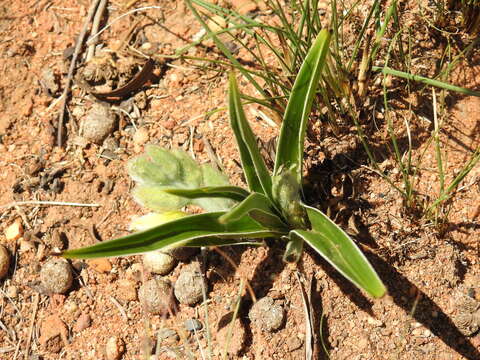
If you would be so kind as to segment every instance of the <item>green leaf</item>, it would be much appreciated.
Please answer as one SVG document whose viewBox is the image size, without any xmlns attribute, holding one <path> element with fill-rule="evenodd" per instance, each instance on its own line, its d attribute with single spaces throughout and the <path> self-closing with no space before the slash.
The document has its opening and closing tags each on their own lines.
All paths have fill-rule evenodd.
<svg viewBox="0 0 480 360">
<path fill-rule="evenodd" d="M 294 263 L 298 262 L 300 260 L 303 250 L 304 241 L 301 237 L 294 236 L 286 239 L 290 240 L 287 243 L 286 249 L 284 254 L 283 259 L 285 262 Z"/>
<path fill-rule="evenodd" d="M 144 154 L 130 160 L 127 165 L 127 169 L 130 176 L 135 182 L 142 184 L 159 185 L 157 184 L 174 183 L 180 176 L 180 165 L 175 157 L 171 156 L 165 163 L 165 167 L 153 161 L 148 155 Z"/>
<path fill-rule="evenodd" d="M 66 258 L 94 258 L 130 255 L 195 243 L 196 246 L 209 246 L 212 242 L 212 238 L 227 239 L 238 239 L 242 242 L 246 239 L 279 236 L 278 232 L 265 228 L 252 219 L 246 216 L 228 223 L 222 223 L 218 220 L 226 212 L 215 212 L 188 216 L 160 225 L 145 231 L 132 234 L 114 240 L 102 242 L 89 247 L 65 251 L 62 256 Z"/>
<path fill-rule="evenodd" d="M 287 232 L 288 227 L 279 217 L 270 212 L 258 209 L 253 209 L 248 212 L 250 217 L 262 225 L 268 228 L 273 229 L 282 229 Z"/>
<path fill-rule="evenodd" d="M 276 217 L 277 219 L 276 224 L 280 225 L 279 229 L 286 229 L 286 225 L 277 217 L 272 203 L 265 195 L 258 193 L 251 193 L 248 197 L 238 204 L 228 212 L 221 216 L 219 220 L 220 222 L 225 223 L 235 221 L 245 216 L 250 214 L 253 210 L 259 210 L 264 213 L 255 213 L 258 219 L 263 215 L 268 216 L 273 222 Z"/>
<path fill-rule="evenodd" d="M 140 184 L 133 189 L 132 194 L 136 202 L 144 207 L 156 212 L 160 212 L 177 210 L 185 206 L 189 203 L 188 199 L 169 194 L 163 191 L 163 186 L 152 185 L 146 184 Z"/>
<path fill-rule="evenodd" d="M 314 208 L 304 205 L 306 211 L 312 226 L 312 231 L 300 230 L 294 230 L 289 234 L 292 239 L 296 236 L 304 240 L 344 276 L 358 287 L 362 289 L 375 298 L 381 298 L 386 292 L 386 288 L 371 265 L 363 254 L 347 234 L 320 211 Z"/>
<path fill-rule="evenodd" d="M 272 186 L 270 174 L 260 153 L 255 136 L 246 119 L 241 102 L 240 96 L 234 73 L 232 72 L 229 77 L 229 92 L 228 96 L 230 120 L 232 129 L 235 135 L 239 150 L 243 170 L 245 174 L 246 180 L 249 187 L 252 192 L 262 193 L 271 199 L 271 190 Z"/>
<path fill-rule="evenodd" d="M 195 239 L 188 242 L 182 245 L 184 247 L 198 247 L 221 246 L 240 246 L 238 245 L 259 246 L 264 245 L 264 242 L 253 241 L 246 239 L 245 240 L 239 239 L 212 238 L 198 238 L 200 239 Z"/>
<path fill-rule="evenodd" d="M 129 228 L 130 231 L 144 231 L 167 222 L 168 222 L 187 216 L 188 214 L 184 212 L 180 211 L 167 211 L 160 213 L 149 213 L 145 215 L 138 217 L 134 218 L 131 222 Z"/>
<path fill-rule="evenodd" d="M 171 190 L 176 189 L 180 190 L 216 186 L 229 186 L 228 177 L 207 164 L 199 165 L 186 153 L 180 150 L 167 150 L 155 145 L 146 145 L 146 153 L 130 160 L 128 164 L 129 175 L 138 183 L 133 192 L 134 197 L 139 204 L 154 211 L 159 212 L 177 210 L 186 205 L 191 204 L 197 205 L 208 211 L 223 211 L 228 210 L 236 203 L 228 198 L 205 199 L 200 197 L 190 198 L 177 196 L 171 192 L 167 193 L 165 189 Z"/>
<path fill-rule="evenodd" d="M 224 198 L 231 199 L 236 201 L 240 201 L 244 200 L 248 195 L 249 197 L 249 192 L 240 187 L 232 186 L 210 186 L 194 189 L 164 189 L 163 191 L 169 194 L 184 197 L 189 199 L 204 198 Z"/>
<path fill-rule="evenodd" d="M 307 123 L 322 71 L 324 67 L 329 45 L 331 35 L 328 30 L 323 29 L 319 34 L 309 51 L 296 78 L 289 100 L 282 124 L 277 148 L 274 172 L 277 176 L 282 168 L 295 169 L 299 184 L 301 181 L 304 141 Z"/>
<path fill-rule="evenodd" d="M 301 185 L 295 176 L 296 172 L 291 169 L 281 169 L 278 174 L 272 177 L 272 195 L 277 206 L 280 209 L 284 219 L 294 228 L 307 229 L 306 213 L 301 203 Z"/>
<path fill-rule="evenodd" d="M 202 170 L 200 166 L 192 157 L 182 150 L 176 149 L 171 151 L 172 153 L 181 165 L 181 175 L 182 183 L 186 184 L 186 186 L 194 188 L 200 187 L 204 184 Z"/>
</svg>

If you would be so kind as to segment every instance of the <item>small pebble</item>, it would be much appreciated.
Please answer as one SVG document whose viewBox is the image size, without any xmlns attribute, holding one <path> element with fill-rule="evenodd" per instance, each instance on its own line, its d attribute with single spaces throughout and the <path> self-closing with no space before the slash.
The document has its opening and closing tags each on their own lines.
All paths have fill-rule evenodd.
<svg viewBox="0 0 480 360">
<path fill-rule="evenodd" d="M 63 306 L 63 313 L 70 314 L 74 314 L 78 309 L 78 305 L 72 300 L 65 302 L 65 304 Z"/>
<path fill-rule="evenodd" d="M 87 313 L 82 313 L 78 318 L 73 329 L 74 332 L 80 332 L 87 328 L 91 326 L 91 318 L 89 314 Z"/>
<path fill-rule="evenodd" d="M 192 331 L 190 332 L 197 331 L 198 331 L 202 329 L 203 325 L 199 320 L 195 319 L 187 319 L 184 324 L 187 331 Z"/>
<path fill-rule="evenodd" d="M 304 342 L 304 340 L 303 339 L 298 337 L 299 336 L 289 336 L 286 341 L 286 345 L 289 351 L 293 351 L 298 349 L 302 347 Z"/>
<path fill-rule="evenodd" d="M 41 324 L 40 331 L 40 335 L 39 342 L 42 347 L 46 350 L 53 353 L 57 353 L 61 351 L 62 347 L 66 344 L 68 334 L 68 330 L 64 322 L 56 315 L 51 315 L 43 320 Z"/>
<path fill-rule="evenodd" d="M 18 288 L 16 286 L 10 285 L 12 286 L 8 286 L 6 290 L 6 295 L 10 298 L 15 299 L 18 295 Z"/>
<path fill-rule="evenodd" d="M 60 294 L 65 293 L 69 290 L 71 286 L 73 281 L 73 277 L 71 269 L 69 263 L 64 260 L 60 259 L 53 259 L 44 264 L 40 272 L 40 277 L 41 283 L 44 288 L 47 292 Z"/>
<path fill-rule="evenodd" d="M 42 82 L 49 95 L 53 96 L 54 95 L 58 92 L 60 88 L 52 68 L 47 67 L 43 69 L 41 74 Z"/>
<path fill-rule="evenodd" d="M 0 279 L 4 278 L 8 273 L 9 268 L 10 264 L 10 256 L 7 249 L 2 245 L 0 245 Z"/>
<path fill-rule="evenodd" d="M 367 319 L 368 324 L 378 327 L 379 327 L 383 326 L 383 322 L 380 320 L 374 318 L 370 316 L 368 316 Z"/>
<path fill-rule="evenodd" d="M 159 279 L 151 279 L 146 282 L 140 287 L 139 294 L 139 299 L 141 303 L 149 313 L 156 314 L 167 315 L 174 310 L 174 300 L 172 296 L 172 288 L 169 282 Z"/>
<path fill-rule="evenodd" d="M 158 251 L 154 251 L 144 254 L 143 259 L 143 263 L 146 270 L 156 274 L 162 275 L 166 275 L 172 271 L 176 264 L 175 259 L 170 255 L 164 252 Z"/>
<path fill-rule="evenodd" d="M 20 221 L 18 220 L 12 224 L 5 229 L 5 236 L 7 241 L 15 241 L 20 238 L 23 234 L 24 230 L 22 225 Z"/>
<path fill-rule="evenodd" d="M 179 337 L 176 331 L 172 329 L 166 328 L 162 328 L 158 330 L 157 337 L 159 341 L 160 342 L 161 342 L 168 339 L 172 339 L 172 341 L 178 341 L 179 339 Z"/>
<path fill-rule="evenodd" d="M 255 303 L 252 307 L 249 313 L 249 317 L 252 322 L 262 329 L 267 331 L 272 332 L 279 329 L 282 325 L 284 320 L 284 312 L 282 307 L 278 304 L 274 302 L 272 298 L 268 297 L 264 297 Z"/>
<path fill-rule="evenodd" d="M 24 253 L 28 251 L 30 251 L 35 249 L 33 242 L 22 239 L 20 241 L 19 251 L 20 253 Z"/>
<path fill-rule="evenodd" d="M 98 258 L 96 259 L 92 259 L 87 261 L 88 265 L 96 271 L 100 273 L 108 273 L 112 270 L 112 266 L 109 260 L 105 258 Z"/>
<path fill-rule="evenodd" d="M 105 350 L 106 352 L 106 356 L 107 360 L 117 360 L 121 359 L 122 356 L 125 351 L 125 344 L 124 342 L 121 338 L 114 336 L 108 339 Z"/>
<path fill-rule="evenodd" d="M 136 282 L 132 280 L 128 279 L 120 279 L 117 284 L 118 288 L 118 295 L 121 300 L 126 301 L 133 301 L 137 300 L 137 297 Z"/>
<path fill-rule="evenodd" d="M 188 305 L 193 305 L 199 302 L 203 299 L 203 288 L 206 288 L 206 285 L 202 275 L 198 271 L 187 269 L 181 272 L 174 286 L 174 292 L 176 297 L 180 303 Z"/>
<path fill-rule="evenodd" d="M 133 142 L 138 145 L 143 145 L 148 141 L 149 137 L 149 135 L 147 129 L 143 128 L 140 128 L 134 133 L 133 138 Z"/>
</svg>

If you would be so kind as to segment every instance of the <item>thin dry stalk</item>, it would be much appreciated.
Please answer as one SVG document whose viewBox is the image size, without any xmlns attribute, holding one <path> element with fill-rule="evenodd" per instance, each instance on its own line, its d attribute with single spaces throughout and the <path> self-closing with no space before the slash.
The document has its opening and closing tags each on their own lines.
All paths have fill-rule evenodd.
<svg viewBox="0 0 480 360">
<path fill-rule="evenodd" d="M 61 147 L 63 144 L 63 133 L 64 121 L 68 99 L 69 94 L 74 72 L 76 65 L 77 59 L 81 51 L 88 29 L 90 23 L 95 13 L 95 11 L 100 1 L 101 0 L 93 0 L 86 17 L 83 25 L 82 30 L 78 37 L 72 59 L 70 65 L 65 86 L 64 90 L 61 97 L 62 99 L 60 115 L 58 119 L 57 130 L 57 146 Z"/>
<path fill-rule="evenodd" d="M 93 22 L 91 32 L 92 34 L 96 34 L 99 30 L 100 22 L 101 20 L 107 4 L 107 0 L 101 0 L 100 4 L 98 6 Z M 89 43 L 89 44 L 86 57 L 86 62 L 87 62 L 92 59 L 95 55 L 95 49 L 96 45 L 98 42 L 98 38 L 95 38 L 93 42 Z"/>
<path fill-rule="evenodd" d="M 34 293 L 33 309 L 30 324 L 29 330 L 27 334 L 27 338 L 25 350 L 25 354 L 24 359 L 27 360 L 29 359 L 29 355 L 30 349 L 33 330 L 37 311 L 40 297 L 38 293 L 36 293 L 35 295 Z"/>
<path fill-rule="evenodd" d="M 125 321 L 126 323 L 128 320 L 128 318 L 126 313 L 124 309 L 121 305 L 114 297 L 110 296 L 109 297 L 111 301 L 117 308 L 122 317 Z"/>
<path fill-rule="evenodd" d="M 38 201 L 32 200 L 34 201 L 24 201 L 14 202 L 4 205 L 0 206 L 1 209 L 6 208 L 29 205 L 33 205 L 40 206 L 38 205 L 53 206 L 67 206 L 88 207 L 99 207 L 102 205 L 93 203 L 94 204 L 82 203 L 67 202 L 49 201 Z"/>
</svg>

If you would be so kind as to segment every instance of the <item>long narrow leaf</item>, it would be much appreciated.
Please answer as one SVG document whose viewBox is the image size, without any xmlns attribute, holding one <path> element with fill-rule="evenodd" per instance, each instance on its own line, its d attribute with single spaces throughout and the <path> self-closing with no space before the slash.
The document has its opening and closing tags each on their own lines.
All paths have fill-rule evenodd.
<svg viewBox="0 0 480 360">
<path fill-rule="evenodd" d="M 235 221 L 223 224 L 217 220 L 226 212 L 215 212 L 188 216 L 158 226 L 145 231 L 136 233 L 123 237 L 114 240 L 102 242 L 89 247 L 65 251 L 62 256 L 66 258 L 88 258 L 109 257 L 127 255 L 131 255 L 165 248 L 185 245 L 194 240 L 198 240 L 197 244 L 202 244 L 199 240 L 203 238 L 207 239 L 205 245 L 210 244 L 211 238 L 239 239 L 269 237 L 272 236 L 278 236 L 278 233 L 265 228 L 249 217 L 243 217 Z"/>
<path fill-rule="evenodd" d="M 246 179 L 251 191 L 262 193 L 271 199 L 271 193 L 272 183 L 269 172 L 261 155 L 256 140 L 255 136 L 246 119 L 243 109 L 234 73 L 230 73 L 229 80 L 229 104 L 230 122 L 238 144 L 242 164 Z"/>
<path fill-rule="evenodd" d="M 298 182 L 301 182 L 304 141 L 307 123 L 322 71 L 324 67 L 331 35 L 329 31 L 324 29 L 320 32 L 308 53 L 295 81 L 284 117 L 281 130 L 277 149 L 274 173 L 276 176 L 282 168 L 294 168 L 296 172 Z"/>
<path fill-rule="evenodd" d="M 378 298 L 383 296 L 386 292 L 386 288 L 371 265 L 363 254 L 347 234 L 324 214 L 318 210 L 308 206 L 304 206 L 306 210 L 312 226 L 312 231 L 300 230 L 295 230 L 290 233 L 291 237 L 297 236 L 303 239 L 311 246 L 344 276 L 358 287 L 364 290 L 372 296 Z"/>
<path fill-rule="evenodd" d="M 262 225 L 270 229 L 283 229 L 286 233 L 287 229 L 287 225 L 277 216 L 272 214 L 271 212 L 258 209 L 253 209 L 248 212 L 250 217 Z"/>
<path fill-rule="evenodd" d="M 194 189 L 164 189 L 163 191 L 170 194 L 190 199 L 203 198 L 226 198 L 237 201 L 241 201 L 245 199 L 249 194 L 249 192 L 240 187 L 232 186 L 220 186 L 216 187 L 205 187 Z"/>
<path fill-rule="evenodd" d="M 239 246 L 237 245 L 259 246 L 264 245 L 264 242 L 253 241 L 248 239 L 241 239 L 235 238 L 237 239 L 213 238 L 198 238 L 200 239 L 195 239 L 188 242 L 182 245 L 182 247 L 199 247 L 222 246 Z"/>
<path fill-rule="evenodd" d="M 218 219 L 222 223 L 226 223 L 236 221 L 249 214 L 253 211 L 255 213 L 252 215 L 257 217 L 257 221 L 264 217 L 269 217 L 266 220 L 276 228 L 284 230 L 286 226 L 275 213 L 274 206 L 270 200 L 265 195 L 258 193 L 252 193 L 244 200 Z"/>
</svg>

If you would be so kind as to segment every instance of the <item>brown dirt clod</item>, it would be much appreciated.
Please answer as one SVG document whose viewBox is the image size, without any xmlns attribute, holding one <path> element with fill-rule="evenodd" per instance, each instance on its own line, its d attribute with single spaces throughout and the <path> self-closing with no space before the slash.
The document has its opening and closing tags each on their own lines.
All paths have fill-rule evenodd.
<svg viewBox="0 0 480 360">
<path fill-rule="evenodd" d="M 202 275 L 198 271 L 187 268 L 181 272 L 174 286 L 174 292 L 176 297 L 181 304 L 194 305 L 202 300 L 203 296 L 203 290 L 201 289 L 206 288 L 205 280 Z"/>
<path fill-rule="evenodd" d="M 0 279 L 4 278 L 8 273 L 9 268 L 10 264 L 10 256 L 8 250 L 2 245 L 0 245 Z"/>
<path fill-rule="evenodd" d="M 174 309 L 174 300 L 172 294 L 172 288 L 170 283 L 161 279 L 152 279 L 147 281 L 141 286 L 138 294 L 140 302 L 145 308 L 145 310 L 152 314 L 158 314 L 166 316 L 170 314 Z"/>
<path fill-rule="evenodd" d="M 50 293 L 58 294 L 62 294 L 67 292 L 71 288 L 73 280 L 72 270 L 68 262 L 62 259 L 51 259 L 41 267 L 40 276 L 41 283 L 45 290 Z"/>
<path fill-rule="evenodd" d="M 252 307 L 249 313 L 249 317 L 252 322 L 257 326 L 264 330 L 271 332 L 278 330 L 282 325 L 284 321 L 284 311 L 281 305 L 275 303 L 273 299 L 269 297 L 264 297 L 256 302 Z"/>
</svg>

